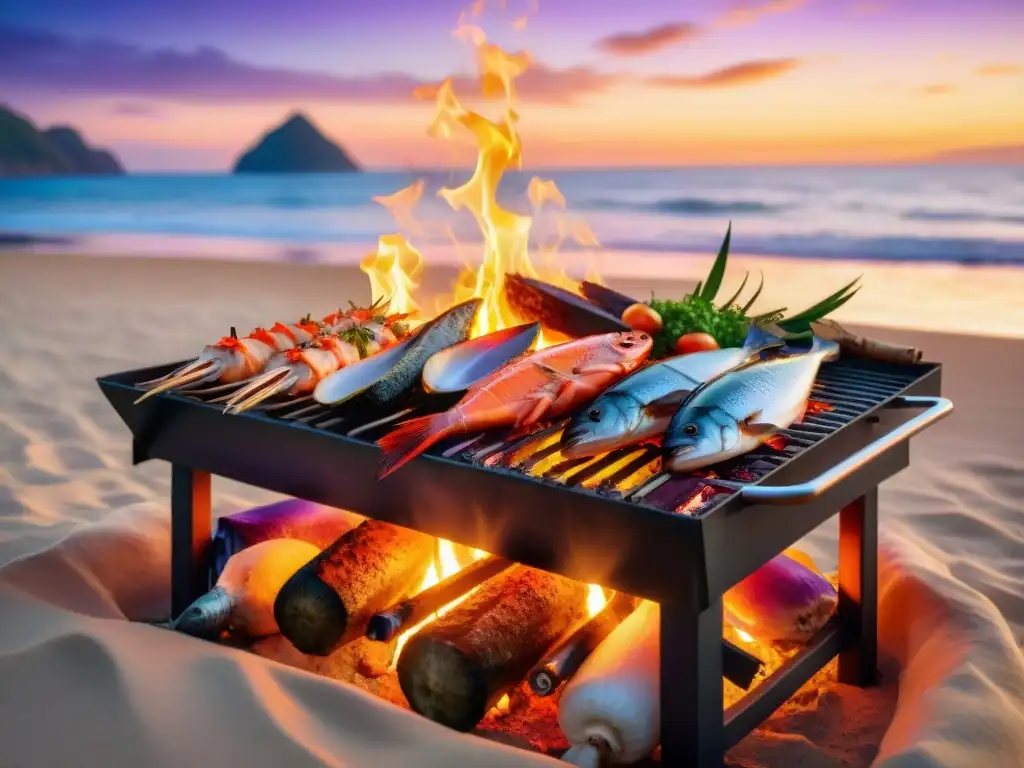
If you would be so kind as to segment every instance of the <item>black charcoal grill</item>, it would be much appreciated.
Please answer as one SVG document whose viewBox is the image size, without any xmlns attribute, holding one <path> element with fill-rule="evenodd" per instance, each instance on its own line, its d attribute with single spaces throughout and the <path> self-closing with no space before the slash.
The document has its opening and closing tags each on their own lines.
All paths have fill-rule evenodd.
<svg viewBox="0 0 1024 768">
<path fill-rule="evenodd" d="M 447 441 L 380 482 L 374 480 L 379 452 L 373 442 L 399 420 L 450 404 L 424 398 L 409 410 L 383 416 L 321 406 L 310 400 L 286 402 L 237 416 L 223 415 L 220 407 L 183 394 L 163 395 L 133 406 L 142 391 L 134 384 L 166 374 L 180 364 L 114 374 L 98 380 L 103 392 L 132 432 L 134 463 L 156 458 L 172 463 L 172 606 L 175 616 L 210 586 L 210 477 L 217 475 L 405 526 L 536 567 L 661 603 L 661 676 L 662 764 L 675 767 L 706 768 L 721 766 L 725 752 L 762 721 L 837 654 L 842 681 L 867 686 L 876 675 L 877 541 L 878 485 L 909 464 L 909 438 L 948 414 L 953 404 L 939 396 L 941 369 L 938 364 L 890 365 L 847 358 L 821 367 L 814 398 L 833 406 L 787 431 L 789 445 L 782 451 L 763 449 L 715 470 L 719 478 L 746 483 L 739 491 L 706 485 L 706 478 L 662 474 L 657 450 L 643 447 L 618 450 L 593 460 L 561 460 L 556 447 L 560 424 L 511 442 L 496 432 Z M 834 514 L 840 517 L 839 571 L 840 601 L 836 617 L 791 660 L 723 714 L 722 594 Z"/>
</svg>

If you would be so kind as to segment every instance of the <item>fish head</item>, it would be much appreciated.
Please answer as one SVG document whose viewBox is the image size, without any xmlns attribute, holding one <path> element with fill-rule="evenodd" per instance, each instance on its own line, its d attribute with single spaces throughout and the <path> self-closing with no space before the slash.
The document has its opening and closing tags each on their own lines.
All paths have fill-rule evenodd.
<svg viewBox="0 0 1024 768">
<path fill-rule="evenodd" d="M 724 459 L 728 451 L 736 446 L 739 439 L 739 428 L 734 419 L 725 417 L 721 410 L 697 406 L 682 408 L 673 418 L 664 441 L 664 465 L 670 472 L 681 473 L 703 468 Z"/>
<path fill-rule="evenodd" d="M 567 458 L 576 458 L 596 455 L 611 450 L 627 443 L 627 439 L 640 425 L 643 413 L 640 403 L 625 393 L 609 392 L 599 397 L 587 408 L 575 415 L 564 431 L 561 442 L 561 453 Z"/>
<path fill-rule="evenodd" d="M 629 370 L 633 370 L 641 364 L 651 352 L 653 345 L 653 339 L 649 333 L 637 331 L 626 331 L 610 334 L 609 342 L 613 350 L 621 361 L 627 365 Z"/>
</svg>

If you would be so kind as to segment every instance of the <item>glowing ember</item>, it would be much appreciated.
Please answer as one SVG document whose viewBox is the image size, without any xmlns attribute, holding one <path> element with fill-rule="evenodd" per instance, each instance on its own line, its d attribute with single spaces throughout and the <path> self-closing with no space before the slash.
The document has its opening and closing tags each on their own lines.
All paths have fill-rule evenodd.
<svg viewBox="0 0 1024 768">
<path fill-rule="evenodd" d="M 755 644 L 755 639 L 751 635 L 740 629 L 734 627 L 733 629 L 740 638 L 745 642 L 749 644 Z"/>
<path fill-rule="evenodd" d="M 590 584 L 587 601 L 588 615 L 592 617 L 602 610 L 606 606 L 607 600 L 604 591 L 598 584 Z"/>
</svg>

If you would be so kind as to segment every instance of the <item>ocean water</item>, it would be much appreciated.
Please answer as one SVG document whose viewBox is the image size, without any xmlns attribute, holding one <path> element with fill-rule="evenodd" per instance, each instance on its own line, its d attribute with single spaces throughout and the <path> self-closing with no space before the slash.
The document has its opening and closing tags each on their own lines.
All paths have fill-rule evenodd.
<svg viewBox="0 0 1024 768">
<path fill-rule="evenodd" d="M 554 180 L 565 196 L 569 218 L 583 220 L 606 248 L 656 252 L 704 252 L 716 249 L 730 220 L 733 225 L 733 251 L 755 255 L 900 261 L 1024 264 L 1024 167 L 908 167 L 902 166 L 563 171 L 511 174 L 503 181 L 499 196 L 503 205 L 524 213 L 532 212 L 525 193 L 532 175 Z M 447 237 L 447 227 L 464 243 L 480 236 L 469 212 L 453 212 L 435 191 L 465 181 L 466 171 L 452 172 L 250 176 L 210 175 L 135 175 L 116 178 L 0 179 L 0 234 L 65 237 L 84 242 L 95 236 L 174 237 L 177 244 L 194 242 L 197 256 L 212 239 L 281 247 L 281 254 L 298 247 L 315 258 L 318 246 L 369 242 L 399 228 L 386 210 L 370 198 L 394 192 L 423 177 L 428 186 L 416 213 L 423 229 L 407 233 L 422 250 Z M 547 206 L 536 215 L 536 240 L 551 243 L 558 225 L 558 214 Z"/>
</svg>

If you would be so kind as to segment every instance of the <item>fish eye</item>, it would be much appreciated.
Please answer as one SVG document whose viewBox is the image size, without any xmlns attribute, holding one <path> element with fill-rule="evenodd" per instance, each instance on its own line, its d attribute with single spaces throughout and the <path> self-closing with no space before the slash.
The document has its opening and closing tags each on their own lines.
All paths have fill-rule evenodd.
<svg viewBox="0 0 1024 768">
<path fill-rule="evenodd" d="M 588 417 L 593 421 L 599 421 L 601 416 L 601 412 L 599 408 L 592 408 L 588 413 Z"/>
<path fill-rule="evenodd" d="M 690 436 L 698 435 L 698 428 L 696 424 L 688 424 L 683 427 L 683 434 Z"/>
<path fill-rule="evenodd" d="M 644 333 L 639 336 L 640 341 L 646 341 L 650 338 L 649 337 L 646 333 Z"/>
</svg>

